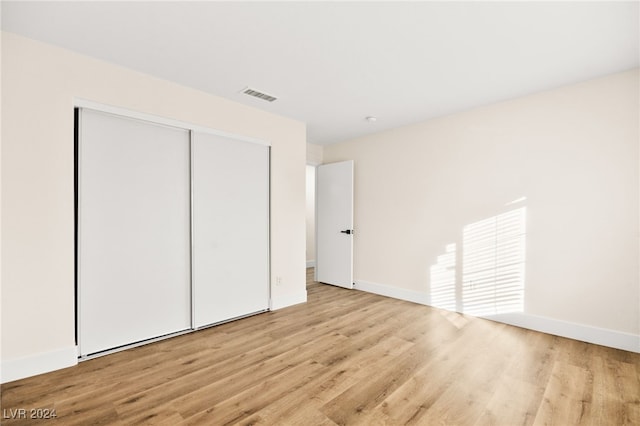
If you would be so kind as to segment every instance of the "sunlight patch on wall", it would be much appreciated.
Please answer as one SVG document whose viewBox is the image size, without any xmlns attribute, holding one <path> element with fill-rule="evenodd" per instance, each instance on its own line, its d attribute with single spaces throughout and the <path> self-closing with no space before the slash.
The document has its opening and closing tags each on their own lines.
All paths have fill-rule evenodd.
<svg viewBox="0 0 640 426">
<path fill-rule="evenodd" d="M 514 312 L 522 312 L 524 308 L 525 250 L 526 224 L 526 207 L 522 207 L 463 227 L 462 272 L 462 312 L 474 315 L 487 315 Z"/>
<path fill-rule="evenodd" d="M 437 307 L 454 311 L 456 310 L 456 244 L 448 244 L 444 254 L 438 256 L 436 264 L 431 266 L 430 270 L 431 286 L 431 305 Z"/>
</svg>

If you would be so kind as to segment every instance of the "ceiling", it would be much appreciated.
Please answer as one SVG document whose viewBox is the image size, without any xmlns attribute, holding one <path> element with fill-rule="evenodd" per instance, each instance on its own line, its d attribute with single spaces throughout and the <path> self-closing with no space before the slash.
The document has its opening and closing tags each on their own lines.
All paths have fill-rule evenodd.
<svg viewBox="0 0 640 426">
<path fill-rule="evenodd" d="M 633 68 L 639 66 L 639 2 L 227 2 L 2 2 L 3 29 L 236 101 L 305 122 L 309 143 L 329 144 L 527 94 Z M 275 96 L 279 99 L 271 103 L 238 93 L 248 86 Z M 365 120 L 366 115 L 378 117 L 374 124 Z"/>
</svg>

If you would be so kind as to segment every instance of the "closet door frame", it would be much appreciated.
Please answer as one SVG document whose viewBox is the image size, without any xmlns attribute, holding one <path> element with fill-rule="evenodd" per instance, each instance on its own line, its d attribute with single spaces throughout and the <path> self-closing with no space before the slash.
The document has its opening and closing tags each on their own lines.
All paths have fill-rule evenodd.
<svg viewBox="0 0 640 426">
<path fill-rule="evenodd" d="M 270 147 L 271 143 L 264 140 L 247 136 L 235 134 L 218 130 L 208 127 L 184 121 L 169 118 L 119 107 L 103 104 L 82 98 L 74 98 L 73 103 L 73 108 L 84 108 L 93 110 L 145 121 L 152 123 L 185 129 L 190 131 L 211 134 L 237 140 Z"/>
<path fill-rule="evenodd" d="M 270 176 L 271 165 L 270 142 L 263 140 L 225 132 L 183 121 L 104 104 L 81 98 L 73 98 L 73 104 L 75 115 L 79 109 L 86 109 L 144 121 L 151 123 L 184 129 L 189 132 L 189 199 L 189 211 L 190 267 L 189 275 L 191 299 L 191 325 L 189 329 L 162 336 L 158 336 L 141 342 L 135 342 L 87 356 L 80 353 L 80 310 L 79 306 L 80 278 L 79 221 L 80 201 L 79 197 L 80 185 L 79 152 L 81 148 L 76 134 L 75 159 L 75 210 L 75 229 L 74 244 L 76 251 L 75 258 L 75 310 L 76 344 L 80 361 L 89 359 L 183 334 L 199 330 L 195 323 L 195 298 L 193 276 L 193 223 L 193 174 L 191 170 L 193 157 L 192 146 L 194 132 L 219 136 L 230 139 L 264 146 L 268 148 L 268 176 L 267 239 L 267 273 L 266 282 L 268 299 L 266 309 L 215 323 L 210 325 L 215 325 L 246 316 L 252 315 L 271 310 L 271 214 L 270 209 L 271 189 Z"/>
</svg>

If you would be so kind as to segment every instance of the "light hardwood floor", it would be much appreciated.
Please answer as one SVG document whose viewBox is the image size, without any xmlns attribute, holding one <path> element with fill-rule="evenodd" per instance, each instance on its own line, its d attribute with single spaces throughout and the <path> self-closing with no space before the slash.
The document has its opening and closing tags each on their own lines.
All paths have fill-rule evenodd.
<svg viewBox="0 0 640 426">
<path fill-rule="evenodd" d="M 264 314 L 80 363 L 78 366 L 2 385 L 2 413 L 7 418 L 18 409 L 56 409 L 57 418 L 40 424 L 99 425 L 164 424 L 169 425 L 337 425 L 609 425 L 640 424 L 640 355 L 557 337 L 366 293 L 314 283 L 308 270 L 308 303 Z M 34 420 L 4 419 L 2 425 L 33 424 Z"/>
</svg>

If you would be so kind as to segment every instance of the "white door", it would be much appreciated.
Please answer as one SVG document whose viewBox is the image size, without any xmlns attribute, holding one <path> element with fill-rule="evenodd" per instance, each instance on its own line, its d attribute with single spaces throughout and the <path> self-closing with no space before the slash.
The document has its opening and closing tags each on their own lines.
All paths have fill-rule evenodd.
<svg viewBox="0 0 640 426">
<path fill-rule="evenodd" d="M 353 179 L 354 161 L 345 161 L 317 166 L 316 185 L 316 241 L 317 245 L 316 258 L 316 281 L 352 289 L 353 287 Z"/>
<path fill-rule="evenodd" d="M 80 110 L 79 144 L 78 233 L 78 305 L 79 349 L 82 356 L 191 328 L 190 265 L 189 133 L 185 130 L 85 109 Z"/>
<path fill-rule="evenodd" d="M 269 147 L 240 140 L 212 134 L 192 132 L 193 258 L 194 326 L 198 328 L 254 313 L 265 311 L 269 306 Z"/>
</svg>

